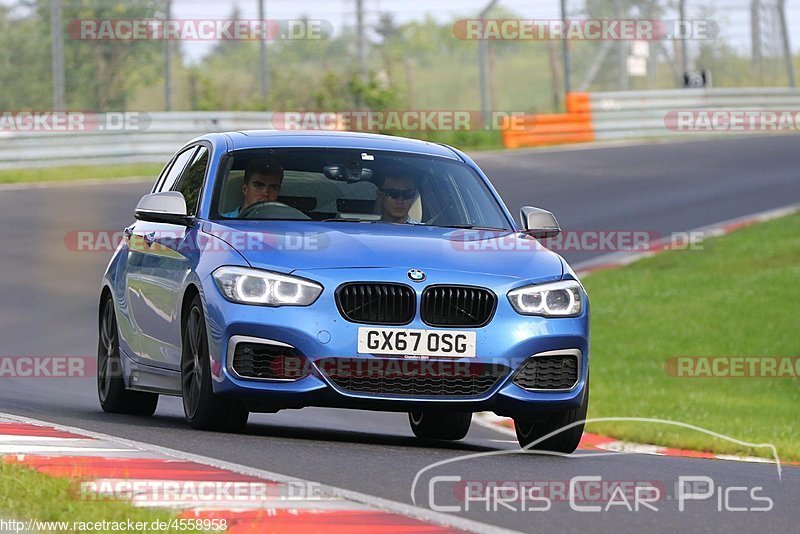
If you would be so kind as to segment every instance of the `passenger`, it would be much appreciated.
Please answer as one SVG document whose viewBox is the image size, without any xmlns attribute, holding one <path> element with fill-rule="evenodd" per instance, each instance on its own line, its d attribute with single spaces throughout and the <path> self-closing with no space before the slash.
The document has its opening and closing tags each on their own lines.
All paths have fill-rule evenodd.
<svg viewBox="0 0 800 534">
<path fill-rule="evenodd" d="M 379 186 L 377 197 L 381 214 L 381 220 L 385 222 L 413 224 L 420 224 L 420 222 L 410 217 L 409 212 L 412 206 L 419 196 L 419 191 L 415 180 L 403 174 L 390 174 L 383 179 Z"/>
</svg>

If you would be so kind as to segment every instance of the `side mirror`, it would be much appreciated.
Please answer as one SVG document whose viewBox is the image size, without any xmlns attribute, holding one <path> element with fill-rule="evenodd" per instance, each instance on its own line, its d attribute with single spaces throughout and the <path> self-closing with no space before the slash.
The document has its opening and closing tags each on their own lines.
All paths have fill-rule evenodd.
<svg viewBox="0 0 800 534">
<path fill-rule="evenodd" d="M 549 211 L 534 207 L 527 206 L 520 209 L 520 217 L 521 223 L 526 233 L 536 238 L 550 238 L 559 234 L 561 229 L 554 215 Z"/>
<path fill-rule="evenodd" d="M 187 215 L 187 210 L 185 200 L 182 193 L 171 191 L 144 195 L 138 203 L 134 213 L 136 219 L 149 222 L 173 224 L 183 225 L 187 226 L 193 223 L 194 217 Z"/>
</svg>

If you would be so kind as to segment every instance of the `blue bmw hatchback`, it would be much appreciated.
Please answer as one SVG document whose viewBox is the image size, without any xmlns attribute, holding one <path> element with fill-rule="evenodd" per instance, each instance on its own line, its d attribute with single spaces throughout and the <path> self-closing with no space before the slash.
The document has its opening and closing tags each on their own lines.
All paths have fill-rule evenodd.
<svg viewBox="0 0 800 534">
<path fill-rule="evenodd" d="M 589 349 L 589 305 L 584 289 L 566 262 L 537 241 L 561 231 L 552 213 L 533 207 L 522 208 L 518 226 L 487 178 L 467 155 L 451 147 L 403 138 L 352 133 L 247 131 L 211 134 L 192 140 L 171 158 L 151 190 L 136 206 L 135 217 L 103 276 L 99 312 L 98 395 L 105 412 L 154 414 L 159 394 L 181 396 L 187 421 L 195 428 L 230 431 L 242 430 L 250 413 L 316 406 L 407 412 L 413 433 L 423 439 L 459 440 L 467 434 L 474 411 L 490 411 L 513 418 L 521 446 L 570 453 L 578 446 L 588 403 Z"/>
</svg>

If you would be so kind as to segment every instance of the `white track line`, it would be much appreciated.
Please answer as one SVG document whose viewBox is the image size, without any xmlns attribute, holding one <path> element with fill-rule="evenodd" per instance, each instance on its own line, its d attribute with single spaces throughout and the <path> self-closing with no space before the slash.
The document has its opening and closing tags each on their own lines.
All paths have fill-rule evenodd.
<svg viewBox="0 0 800 534">
<path fill-rule="evenodd" d="M 41 425 L 76 434 L 80 434 L 97 439 L 116 443 L 120 445 L 147 451 L 182 460 L 194 462 L 238 473 L 280 482 L 308 483 L 309 481 L 276 473 L 177 450 L 91 431 L 83 429 L 6 413 L 0 413 L 0 417 L 8 420 L 36 425 Z M 504 534 L 518 532 L 427 509 L 341 488 L 319 484 L 322 490 L 331 495 L 375 508 L 428 522 L 451 527 L 471 532 Z"/>
</svg>

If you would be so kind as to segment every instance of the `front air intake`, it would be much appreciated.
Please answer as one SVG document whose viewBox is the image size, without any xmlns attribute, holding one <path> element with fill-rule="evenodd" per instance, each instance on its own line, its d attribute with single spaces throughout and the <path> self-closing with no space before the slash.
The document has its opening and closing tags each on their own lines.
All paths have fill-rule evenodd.
<svg viewBox="0 0 800 534">
<path fill-rule="evenodd" d="M 468 286 L 439 285 L 428 287 L 423 293 L 421 309 L 421 317 L 426 324 L 436 327 L 482 327 L 490 321 L 495 310 L 497 302 L 496 295 L 488 289 Z"/>
<path fill-rule="evenodd" d="M 269 380 L 295 380 L 309 376 L 309 367 L 305 358 L 294 348 L 281 344 L 271 344 L 267 342 L 241 341 L 236 343 L 232 357 L 231 368 L 239 376 L 243 378 Z"/>
<path fill-rule="evenodd" d="M 531 357 L 512 379 L 513 383 L 526 390 L 571 390 L 577 382 L 579 375 L 579 357 L 572 354 L 544 355 Z"/>
<path fill-rule="evenodd" d="M 408 286 L 401 284 L 364 282 L 362 283 L 350 283 L 340 286 L 336 293 L 337 305 L 342 316 L 349 321 L 356 323 L 394 325 L 404 325 L 410 323 L 414 318 L 416 306 L 416 299 L 414 290 Z"/>
</svg>

